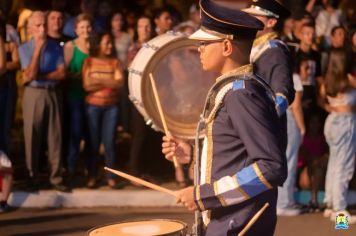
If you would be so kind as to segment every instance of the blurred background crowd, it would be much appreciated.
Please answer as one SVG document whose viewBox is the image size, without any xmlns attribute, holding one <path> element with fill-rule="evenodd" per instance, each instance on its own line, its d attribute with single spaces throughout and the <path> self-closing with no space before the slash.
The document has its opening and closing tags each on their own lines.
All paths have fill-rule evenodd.
<svg viewBox="0 0 356 236">
<path fill-rule="evenodd" d="M 103 172 L 101 167 L 105 165 L 115 169 L 122 169 L 132 174 L 157 183 L 174 179 L 180 188 L 192 182 L 192 173 L 188 167 L 176 169 L 164 159 L 160 151 L 162 135 L 150 128 L 128 98 L 127 76 L 130 64 L 143 44 L 156 36 L 171 30 L 182 32 L 189 35 L 199 27 L 199 9 L 195 0 L 140 0 L 134 1 L 112 0 L 55 0 L 51 1 L 21 0 L 0 0 L 0 35 L 5 64 L 0 76 L 0 171 L 3 192 L 1 206 L 5 209 L 11 183 L 15 189 L 31 191 L 50 188 L 65 192 L 78 187 L 96 188 L 105 185 L 111 188 L 119 188 L 126 184 L 112 176 Z M 313 202 L 317 204 L 317 192 L 324 189 L 329 150 L 323 131 L 326 118 L 330 109 L 321 88 L 332 65 L 330 55 L 334 52 L 347 53 L 347 60 L 337 60 L 356 77 L 356 3 L 352 0 L 290 0 L 283 3 L 291 10 L 292 15 L 277 27 L 280 37 L 289 47 L 294 63 L 294 73 L 300 77 L 303 87 L 302 105 L 306 129 L 299 152 L 296 189 L 312 190 Z M 355 176 L 348 187 L 356 189 Z M 37 82 L 32 79 L 42 76 L 44 81 Z M 100 78 L 110 75 L 104 84 Z"/>
</svg>

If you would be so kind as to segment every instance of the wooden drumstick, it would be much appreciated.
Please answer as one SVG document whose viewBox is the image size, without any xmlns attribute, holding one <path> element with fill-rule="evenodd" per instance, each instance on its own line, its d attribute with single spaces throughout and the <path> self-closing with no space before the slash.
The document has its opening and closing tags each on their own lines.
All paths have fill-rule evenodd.
<svg viewBox="0 0 356 236">
<path fill-rule="evenodd" d="M 165 135 L 168 136 L 169 134 L 168 128 L 163 112 L 159 96 L 158 95 L 157 89 L 156 86 L 152 73 L 149 74 L 149 75 L 153 91 L 156 102 L 160 116 L 164 129 Z M 176 168 L 180 166 L 176 158 L 176 156 L 173 156 L 173 161 L 174 165 Z"/>
<path fill-rule="evenodd" d="M 139 178 L 133 176 L 120 171 L 116 170 L 106 167 L 104 167 L 104 169 L 119 176 L 131 181 L 135 182 L 144 186 L 160 192 L 162 192 L 173 196 L 176 197 L 176 196 L 175 192 L 166 188 L 164 188 L 160 186 L 149 182 Z"/>
<path fill-rule="evenodd" d="M 263 213 L 269 205 L 269 203 L 265 203 L 265 204 L 251 219 L 238 235 L 238 236 L 242 236 L 246 234 L 246 233 L 258 219 Z"/>
</svg>

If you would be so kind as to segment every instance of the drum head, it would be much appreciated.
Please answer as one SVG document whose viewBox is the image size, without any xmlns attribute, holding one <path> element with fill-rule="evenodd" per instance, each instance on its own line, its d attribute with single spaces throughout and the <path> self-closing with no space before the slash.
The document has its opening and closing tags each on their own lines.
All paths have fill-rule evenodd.
<svg viewBox="0 0 356 236">
<path fill-rule="evenodd" d="M 184 222 L 176 220 L 162 219 L 154 219 L 152 220 L 147 220 L 127 222 L 111 224 L 94 228 L 88 232 L 88 236 L 114 236 L 118 235 L 123 236 L 140 236 L 146 235 L 144 236 L 150 235 L 154 236 L 165 235 L 185 235 L 187 226 Z"/>
<path fill-rule="evenodd" d="M 159 130 L 163 131 L 163 126 L 159 114 L 149 78 L 149 74 L 152 73 L 154 78 L 169 132 L 178 137 L 190 139 L 194 138 L 196 127 L 200 117 L 208 91 L 215 81 L 216 75 L 212 73 L 204 72 L 200 62 L 200 58 L 196 41 L 190 40 L 183 35 L 161 46 L 154 45 L 159 49 L 154 54 L 145 67 L 142 76 L 141 87 L 142 103 L 149 117 L 153 123 Z M 155 44 L 155 38 L 147 44 Z M 140 56 L 145 55 L 142 52 Z"/>
</svg>

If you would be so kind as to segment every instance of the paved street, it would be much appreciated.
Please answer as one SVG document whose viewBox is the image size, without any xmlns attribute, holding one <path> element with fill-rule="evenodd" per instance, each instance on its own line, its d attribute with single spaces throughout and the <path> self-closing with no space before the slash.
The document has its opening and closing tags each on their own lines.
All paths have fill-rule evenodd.
<svg viewBox="0 0 356 236">
<path fill-rule="evenodd" d="M 116 222 L 131 220 L 160 218 L 175 219 L 183 221 L 191 225 L 193 222 L 193 215 L 182 208 L 173 207 L 171 208 L 80 208 L 58 209 L 32 209 L 28 208 L 19 209 L 9 213 L 4 214 L 0 214 L 0 236 L 15 236 L 26 235 L 30 236 L 61 235 L 69 235 L 74 236 L 85 235 L 89 229 L 100 225 Z M 356 226 L 351 225 L 349 230 L 334 230 L 334 223 L 326 219 L 320 214 L 308 214 L 296 217 L 283 217 L 279 218 L 277 227 L 276 236 L 313 236 L 317 235 L 326 236 L 340 235 L 344 236 L 349 235 L 356 235 Z"/>
</svg>

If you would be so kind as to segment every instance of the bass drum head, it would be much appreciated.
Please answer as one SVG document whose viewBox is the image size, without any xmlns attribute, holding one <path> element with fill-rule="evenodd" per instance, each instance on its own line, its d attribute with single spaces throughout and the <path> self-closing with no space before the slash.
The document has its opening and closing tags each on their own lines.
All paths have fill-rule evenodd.
<svg viewBox="0 0 356 236">
<path fill-rule="evenodd" d="M 154 219 L 150 220 L 146 220 L 127 222 L 111 224 L 97 227 L 88 231 L 88 236 L 130 236 L 159 236 L 163 235 L 176 236 L 185 236 L 187 232 L 187 224 L 181 221 L 176 220 L 164 219 Z"/>
<path fill-rule="evenodd" d="M 154 78 L 158 93 L 169 131 L 174 136 L 187 139 L 193 139 L 195 136 L 195 130 L 201 114 L 208 91 L 215 81 L 216 75 L 212 73 L 204 72 L 201 65 L 197 42 L 189 39 L 185 36 L 177 34 L 179 36 L 163 45 L 155 45 L 163 40 L 158 39 L 165 36 L 158 36 L 147 43 L 153 45 L 157 49 L 148 62 L 143 70 L 141 82 L 141 101 L 147 115 L 146 120 L 150 120 L 156 129 L 163 131 L 163 125 L 161 121 L 149 77 L 150 72 Z M 141 52 L 138 56 L 145 56 L 145 52 Z M 145 51 L 145 48 L 140 49 Z"/>
</svg>

